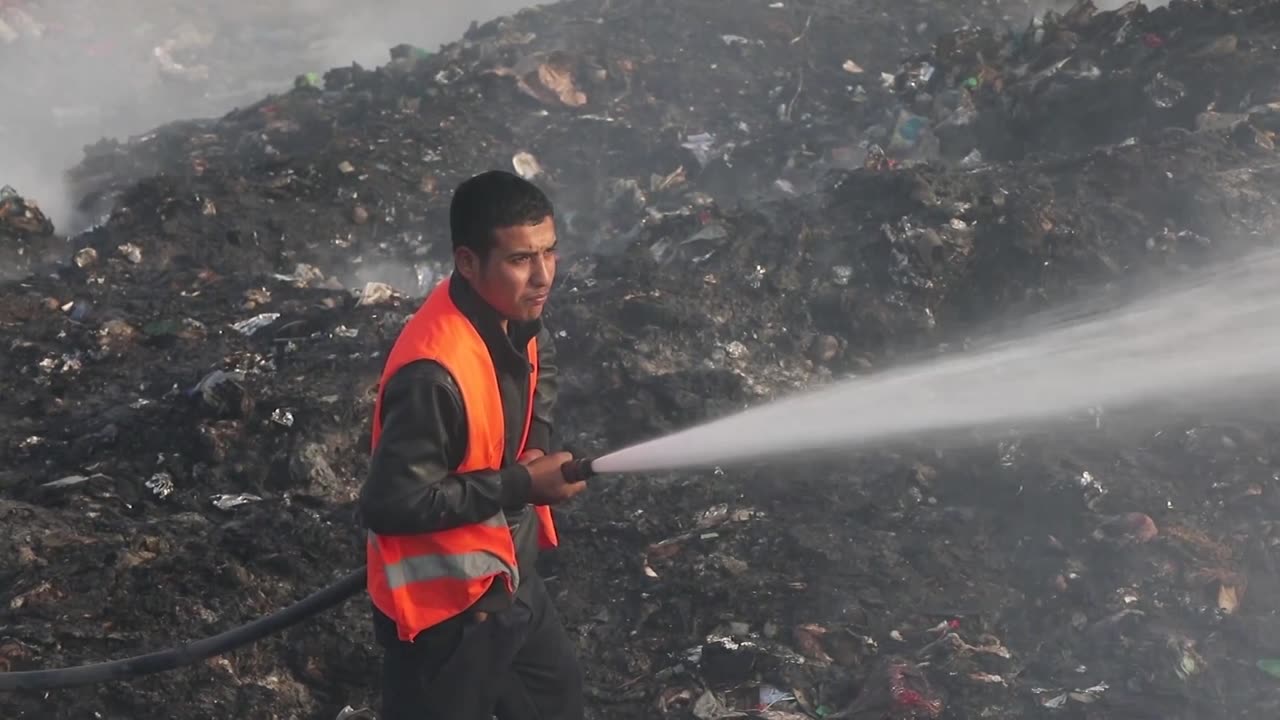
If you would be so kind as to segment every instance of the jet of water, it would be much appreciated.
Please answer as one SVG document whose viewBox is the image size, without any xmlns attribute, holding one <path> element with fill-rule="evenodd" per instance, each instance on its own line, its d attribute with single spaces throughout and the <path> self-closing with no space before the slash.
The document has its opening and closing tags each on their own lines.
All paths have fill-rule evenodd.
<svg viewBox="0 0 1280 720">
<path fill-rule="evenodd" d="M 1029 425 L 1100 406 L 1119 408 L 1175 397 L 1182 401 L 1217 402 L 1273 390 L 1280 384 L 1280 252 L 1269 250 L 1207 271 L 1196 281 L 1154 294 L 1119 309 L 1102 313 L 1064 315 L 1035 333 L 994 343 L 980 351 L 940 358 L 837 383 L 617 451 L 594 460 L 594 471 L 603 473 L 638 472 L 724 464 L 797 452 L 841 449 L 940 432 L 996 426 Z"/>
</svg>

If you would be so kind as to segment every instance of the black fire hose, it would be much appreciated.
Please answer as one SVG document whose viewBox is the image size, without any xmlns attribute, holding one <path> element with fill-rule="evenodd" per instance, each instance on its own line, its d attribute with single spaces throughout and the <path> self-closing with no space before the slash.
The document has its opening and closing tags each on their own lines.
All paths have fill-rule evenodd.
<svg viewBox="0 0 1280 720">
<path fill-rule="evenodd" d="M 0 673 L 0 692 L 23 690 L 46 690 L 75 687 L 110 681 L 118 681 L 179 668 L 218 655 L 263 638 L 342 603 L 365 589 L 366 575 L 365 568 L 361 567 L 327 588 L 322 589 L 294 604 L 247 624 L 217 635 L 165 650 L 125 659 L 59 669 Z"/>
<path fill-rule="evenodd" d="M 593 468 L 593 459 L 586 458 L 567 461 L 561 467 L 562 475 L 567 482 L 571 483 L 582 482 L 594 476 L 595 472 Z"/>
<path fill-rule="evenodd" d="M 250 623 L 217 635 L 165 650 L 125 659 L 59 669 L 0 673 L 0 692 L 61 689 L 112 681 L 118 681 L 171 670 L 222 654 L 268 636 L 338 605 L 365 589 L 367 571 L 362 567 L 327 588 L 322 589 L 294 604 Z M 561 468 L 567 482 L 581 482 L 595 475 L 590 458 L 567 461 Z"/>
</svg>

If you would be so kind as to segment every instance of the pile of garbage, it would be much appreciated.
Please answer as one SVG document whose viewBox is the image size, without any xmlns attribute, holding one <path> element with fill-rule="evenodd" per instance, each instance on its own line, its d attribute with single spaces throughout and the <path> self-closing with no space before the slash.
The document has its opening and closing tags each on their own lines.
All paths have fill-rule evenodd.
<svg viewBox="0 0 1280 720">
<path fill-rule="evenodd" d="M 1026 24 L 1025 8 L 992 4 L 634 2 L 611 0 L 548 5 L 473 28 L 462 41 L 427 55 L 399 45 L 386 67 L 340 67 L 217 120 L 176 123 L 127 143 L 103 142 L 74 170 L 82 211 L 102 222 L 66 240 L 59 260 L 0 288 L 0 610 L 0 671 L 58 666 L 139 653 L 185 639 L 227 630 L 323 586 L 364 560 L 352 503 L 367 465 L 368 420 L 383 355 L 424 292 L 447 273 L 446 202 L 458 179 L 495 166 L 535 179 L 556 199 L 565 256 L 549 318 L 561 358 L 561 431 L 578 452 L 594 455 L 832 379 L 963 347 L 972 336 L 1076 298 L 1108 296 L 1267 245 L 1280 213 L 1266 108 L 1280 93 L 1253 53 L 1280 37 L 1280 15 L 1249 1 L 1095 13 L 1087 5 Z M 1267 599 L 1280 589 L 1273 558 L 1280 422 L 1242 412 L 1227 420 L 1189 414 L 1142 433 L 1102 411 L 1050 433 L 1021 432 L 961 449 L 908 442 L 850 458 L 598 480 L 558 516 L 566 542 L 544 569 L 587 667 L 591 718 L 1264 718 L 1280 704 L 1280 630 Z M 2 699 L 9 713 L 66 718 L 108 707 L 124 715 L 333 717 L 343 708 L 373 705 L 379 680 L 365 603 L 355 602 L 281 636 L 194 667 L 129 683 Z M 1113 42 L 1125 23 L 1169 40 L 1151 71 L 1187 85 L 1174 113 L 1129 100 L 1108 123 L 1074 125 L 1038 112 L 1089 58 L 1098 87 L 1151 82 L 1119 60 Z M 1237 51 L 1203 63 L 1189 55 L 1230 26 Z M 972 102 L 969 140 L 947 134 L 946 105 Z M 1203 112 L 1243 113 L 1238 123 L 1195 123 Z"/>
<path fill-rule="evenodd" d="M 1133 1 L 1115 11 L 1099 13 L 1092 3 L 1082 2 L 1062 13 L 1049 12 L 1017 31 L 980 28 L 962 28 L 940 38 L 931 51 L 905 61 L 891 81 L 903 104 L 894 128 L 893 141 L 920 147 L 919 154 L 977 165 L 982 160 L 1013 160 L 1031 154 L 1075 153 L 1100 144 L 1119 144 L 1172 131 L 1228 131 L 1241 147 L 1272 150 L 1280 122 L 1280 107 L 1273 98 L 1280 85 L 1280 71 L 1271 60 L 1270 41 L 1251 31 L 1254 22 L 1267 22 L 1273 10 L 1265 4 L 1234 7 L 1232 12 L 1220 12 L 1197 3 L 1176 3 L 1153 9 Z"/>
<path fill-rule="evenodd" d="M 15 189 L 4 185 L 0 190 L 0 279 L 10 279 L 26 275 L 32 267 L 46 261 L 58 259 L 66 245 L 54 238 L 54 226 L 35 201 L 21 196 Z"/>
</svg>

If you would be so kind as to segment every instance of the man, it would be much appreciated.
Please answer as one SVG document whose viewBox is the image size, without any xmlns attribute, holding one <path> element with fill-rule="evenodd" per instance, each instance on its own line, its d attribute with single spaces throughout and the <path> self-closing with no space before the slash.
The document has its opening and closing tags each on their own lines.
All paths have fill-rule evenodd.
<svg viewBox="0 0 1280 720">
<path fill-rule="evenodd" d="M 557 395 L 553 344 L 540 319 L 555 276 L 557 239 L 551 203 L 537 187 L 513 174 L 495 171 L 473 177 L 457 187 L 450 205 L 450 223 L 455 267 L 452 276 L 434 290 L 401 333 L 387 359 L 374 412 L 372 468 L 360 494 L 360 508 L 367 530 L 368 579 L 376 637 L 384 649 L 383 720 L 475 720 L 506 719 L 579 720 L 583 713 L 581 670 L 570 640 L 534 567 L 539 548 L 558 544 L 549 507 L 581 493 L 586 484 L 566 482 L 561 467 L 572 455 L 553 451 L 551 412 Z"/>
</svg>

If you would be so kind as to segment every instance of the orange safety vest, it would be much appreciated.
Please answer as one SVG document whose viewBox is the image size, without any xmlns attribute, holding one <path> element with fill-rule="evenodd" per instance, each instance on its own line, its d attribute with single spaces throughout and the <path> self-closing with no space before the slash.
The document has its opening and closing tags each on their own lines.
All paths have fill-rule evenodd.
<svg viewBox="0 0 1280 720">
<path fill-rule="evenodd" d="M 479 523 L 428 533 L 412 535 L 367 535 L 367 589 L 375 606 L 396 622 L 400 639 L 409 642 L 420 632 L 465 611 L 486 592 L 499 576 L 512 594 L 520 583 L 515 547 L 504 513 L 500 512 Z M 376 450 L 380 438 L 383 391 L 395 371 L 412 362 L 429 358 L 443 366 L 457 384 L 467 419 L 466 453 L 455 473 L 501 469 L 505 443 L 504 414 L 494 363 L 485 343 L 468 318 L 457 307 L 450 297 L 448 279 L 438 285 L 403 329 L 385 364 L 374 409 L 372 444 Z M 536 337 L 528 342 L 528 357 L 532 365 L 527 411 L 519 447 L 522 454 L 529 432 L 538 373 Z M 549 506 L 536 506 L 540 548 L 556 547 L 558 539 Z"/>
</svg>

